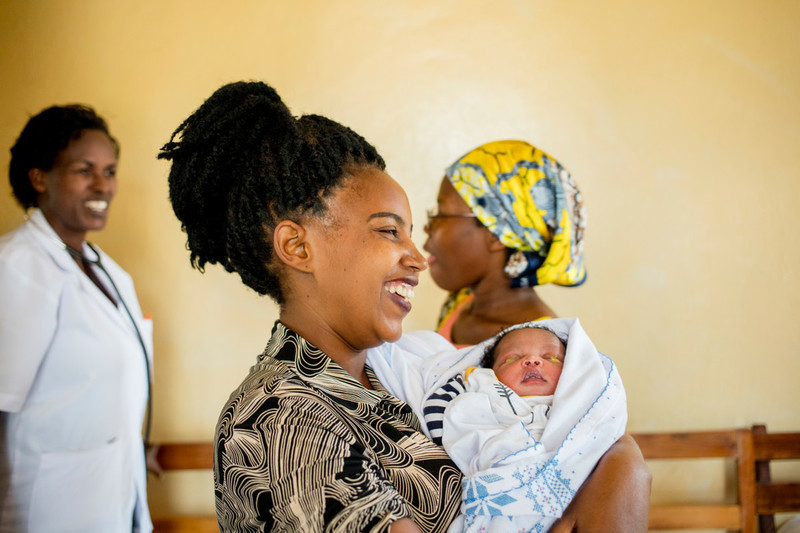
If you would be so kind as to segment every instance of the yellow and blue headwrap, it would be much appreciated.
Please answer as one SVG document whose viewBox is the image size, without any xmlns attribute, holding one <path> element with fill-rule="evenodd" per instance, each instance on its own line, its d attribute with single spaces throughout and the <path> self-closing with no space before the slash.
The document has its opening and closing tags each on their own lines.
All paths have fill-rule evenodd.
<svg viewBox="0 0 800 533">
<path fill-rule="evenodd" d="M 524 141 L 512 140 L 487 143 L 467 153 L 446 170 L 446 176 L 480 221 L 507 247 L 518 251 L 511 255 L 506 271 L 512 276 L 511 287 L 526 287 L 551 283 L 567 286 L 580 285 L 586 278 L 583 254 L 583 241 L 586 219 L 581 193 L 567 170 L 552 157 Z"/>
</svg>

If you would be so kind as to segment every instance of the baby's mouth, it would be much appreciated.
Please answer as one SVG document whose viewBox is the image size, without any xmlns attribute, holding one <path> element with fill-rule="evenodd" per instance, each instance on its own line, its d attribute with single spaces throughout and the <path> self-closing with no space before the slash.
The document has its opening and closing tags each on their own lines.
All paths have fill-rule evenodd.
<svg viewBox="0 0 800 533">
<path fill-rule="evenodd" d="M 531 380 L 545 381 L 543 377 L 538 371 L 534 369 L 535 370 L 530 370 L 526 372 L 523 378 L 523 382 L 533 381 Z"/>
</svg>

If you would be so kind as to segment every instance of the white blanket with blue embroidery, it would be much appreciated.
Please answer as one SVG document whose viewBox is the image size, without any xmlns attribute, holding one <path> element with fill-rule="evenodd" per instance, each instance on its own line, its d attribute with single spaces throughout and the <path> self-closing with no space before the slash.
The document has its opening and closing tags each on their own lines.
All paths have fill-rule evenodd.
<svg viewBox="0 0 800 533">
<path fill-rule="evenodd" d="M 520 426 L 485 428 L 480 431 L 494 432 L 509 441 L 505 446 L 494 449 L 500 454 L 493 457 L 482 457 L 480 469 L 464 472 L 461 517 L 451 526 L 450 531 L 487 531 L 492 532 L 525 531 L 546 532 L 562 514 L 603 453 L 624 433 L 627 420 L 626 398 L 621 379 L 612 360 L 598 352 L 576 318 L 537 321 L 569 339 L 564 364 L 547 423 L 540 439 L 535 439 Z M 387 390 L 409 404 L 422 421 L 425 399 L 458 373 L 479 364 L 486 343 L 459 350 L 433 332 L 414 332 L 403 336 L 397 343 L 386 344 L 368 351 L 367 360 Z"/>
</svg>

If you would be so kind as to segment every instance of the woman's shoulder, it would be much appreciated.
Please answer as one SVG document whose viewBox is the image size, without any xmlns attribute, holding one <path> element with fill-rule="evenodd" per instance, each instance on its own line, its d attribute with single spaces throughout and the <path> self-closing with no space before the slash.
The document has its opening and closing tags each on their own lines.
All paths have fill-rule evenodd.
<svg viewBox="0 0 800 533">
<path fill-rule="evenodd" d="M 42 246 L 23 226 L 12 232 L 0 237 L 0 281 L 6 283 L 47 286 L 48 291 L 53 291 L 59 285 L 59 281 L 72 274 L 67 266 L 55 260 L 49 250 Z"/>
<path fill-rule="evenodd" d="M 324 422 L 330 423 L 335 410 L 326 394 L 299 377 L 291 368 L 282 361 L 269 357 L 264 357 L 255 364 L 242 382 L 231 394 L 220 416 L 220 423 L 227 419 L 238 427 L 246 429 L 265 424 L 277 426 L 284 423 L 313 424 Z"/>
<path fill-rule="evenodd" d="M 241 383 L 232 393 L 228 403 L 240 404 L 245 401 L 249 403 L 258 403 L 272 397 L 279 398 L 302 392 L 307 393 L 312 392 L 308 386 L 286 365 L 280 361 L 273 358 L 262 358 L 249 370 L 247 375 Z"/>
<path fill-rule="evenodd" d="M 17 259 L 19 257 L 42 257 L 46 255 L 43 249 L 38 244 L 32 233 L 27 227 L 27 225 L 23 225 L 6 234 L 0 235 L 0 260 L 8 260 L 11 258 Z"/>
</svg>

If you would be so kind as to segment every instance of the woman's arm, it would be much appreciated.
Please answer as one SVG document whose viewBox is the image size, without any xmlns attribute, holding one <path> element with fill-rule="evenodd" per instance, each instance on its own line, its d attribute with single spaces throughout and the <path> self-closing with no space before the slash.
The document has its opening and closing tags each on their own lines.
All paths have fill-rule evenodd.
<svg viewBox="0 0 800 533">
<path fill-rule="evenodd" d="M 327 524 L 332 530 L 352 532 L 411 516 L 411 510 L 375 462 L 375 458 L 355 437 L 340 412 L 331 409 L 321 396 L 296 382 L 279 382 L 275 388 L 264 393 L 246 382 L 242 393 L 234 395 L 221 417 L 215 444 L 215 477 L 217 514 L 222 530 L 244 530 L 256 525 L 260 528 L 305 531 L 320 530 Z M 269 382 L 270 374 L 264 373 L 264 381 Z"/>
<path fill-rule="evenodd" d="M 60 271 L 53 261 L 32 246 L 19 246 L 22 251 L 10 252 L 4 249 L 0 264 L 0 293 L 2 297 L 0 304 L 0 362 L 0 412 L 20 413 L 32 389 L 42 362 L 51 346 L 59 324 L 59 311 L 66 274 Z"/>
<path fill-rule="evenodd" d="M 605 453 L 592 474 L 580 489 L 560 520 L 550 529 L 551 533 L 568 533 L 574 531 L 581 533 L 615 533 L 619 532 L 634 533 L 647 531 L 649 514 L 649 501 L 651 486 L 651 475 L 645 463 L 639 447 L 629 434 L 625 434 Z"/>
</svg>

